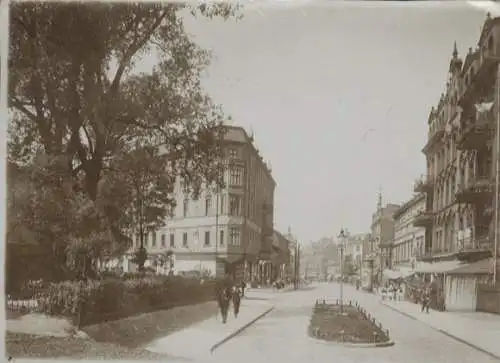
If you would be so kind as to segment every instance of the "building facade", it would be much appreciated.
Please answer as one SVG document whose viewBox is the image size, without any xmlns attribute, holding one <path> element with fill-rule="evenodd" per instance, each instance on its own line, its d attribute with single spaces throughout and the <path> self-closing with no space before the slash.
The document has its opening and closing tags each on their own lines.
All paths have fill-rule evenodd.
<svg viewBox="0 0 500 363">
<path fill-rule="evenodd" d="M 488 16 L 480 36 L 478 47 L 474 50 L 470 49 L 464 60 L 459 57 L 455 43 L 449 67 L 449 79 L 436 107 L 432 108 L 428 120 L 429 127 L 428 140 L 423 150 L 427 161 L 427 176 L 415 184 L 415 191 L 426 192 L 428 201 L 426 212 L 417 220 L 417 224 L 425 226 L 427 240 L 424 259 L 431 261 L 458 259 L 468 261 L 480 259 L 491 254 L 493 238 L 492 221 L 493 221 L 494 155 L 495 102 L 498 59 L 500 59 L 500 18 L 492 19 Z"/>
<path fill-rule="evenodd" d="M 498 81 L 500 54 L 500 18 L 492 19 L 489 13 L 482 29 L 476 49 L 470 48 L 464 59 L 460 59 L 455 43 L 448 69 L 448 81 L 437 105 L 431 109 L 428 119 L 428 139 L 423 149 L 427 163 L 427 176 L 415 183 L 414 191 L 425 192 L 427 197 L 426 210 L 415 220 L 415 224 L 426 228 L 425 254 L 421 258 L 422 262 L 432 263 L 432 268 L 422 269 L 427 279 L 437 286 L 436 308 L 450 310 L 457 308 L 475 310 L 478 276 L 484 275 L 484 271 L 474 271 L 473 267 L 467 268 L 468 274 L 462 273 L 460 279 L 452 275 L 460 262 L 474 266 L 474 261 L 489 259 L 494 251 L 494 204 L 496 143 L 495 136 L 496 127 L 495 118 L 499 106 Z M 494 267 L 492 262 L 486 262 L 491 266 L 489 278 Z"/>
<path fill-rule="evenodd" d="M 353 264 L 356 270 L 360 271 L 362 267 L 364 258 L 364 253 L 367 251 L 363 249 L 368 245 L 371 235 L 367 233 L 350 234 L 348 230 L 345 230 L 347 237 L 344 254 L 350 256 Z"/>
<path fill-rule="evenodd" d="M 175 188 L 176 206 L 173 217 L 168 219 L 164 228 L 148 235 L 145 245 L 151 260 L 168 250 L 173 252 L 175 263 L 173 268 L 176 273 L 195 271 L 209 275 L 219 275 L 230 272 L 246 279 L 268 279 L 271 275 L 271 258 L 274 233 L 273 223 L 274 219 L 274 193 L 276 185 L 269 166 L 265 163 L 253 141 L 253 136 L 249 136 L 242 127 L 226 126 L 222 144 L 224 159 L 221 176 L 224 180 L 225 188 L 209 188 L 203 192 L 199 199 L 195 200 L 185 191 L 182 180 L 177 180 Z M 137 241 L 133 240 L 134 251 L 137 247 Z"/>
<path fill-rule="evenodd" d="M 423 255 L 425 246 L 425 228 L 418 226 L 418 223 L 414 225 L 415 218 L 426 210 L 426 197 L 424 193 L 419 193 L 400 207 L 394 214 L 394 226 L 395 231 L 392 254 L 392 267 L 396 269 L 414 269 L 415 265 L 416 259 Z"/>
<path fill-rule="evenodd" d="M 386 206 L 382 206 L 382 196 L 379 192 L 376 212 L 372 214 L 371 235 L 371 250 L 366 260 L 367 264 L 366 268 L 369 269 L 370 280 L 367 284 L 373 284 L 373 281 L 380 283 L 384 269 L 390 269 L 392 260 L 392 246 L 394 239 L 395 228 L 394 218 L 394 214 L 400 207 L 399 205 L 390 203 L 386 204 Z"/>
</svg>

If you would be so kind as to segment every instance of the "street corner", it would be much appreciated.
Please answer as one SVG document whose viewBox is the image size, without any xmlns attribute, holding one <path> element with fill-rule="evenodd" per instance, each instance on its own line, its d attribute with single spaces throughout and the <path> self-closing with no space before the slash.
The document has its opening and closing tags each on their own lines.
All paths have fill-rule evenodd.
<svg viewBox="0 0 500 363">
<path fill-rule="evenodd" d="M 227 342 L 234 338 L 240 334 L 245 330 L 270 313 L 275 309 L 275 305 L 270 305 L 272 306 L 267 307 L 262 311 L 260 311 L 255 317 L 255 315 L 247 320 L 241 325 L 216 343 L 210 348 L 210 353 L 214 353 L 218 348 Z"/>
</svg>

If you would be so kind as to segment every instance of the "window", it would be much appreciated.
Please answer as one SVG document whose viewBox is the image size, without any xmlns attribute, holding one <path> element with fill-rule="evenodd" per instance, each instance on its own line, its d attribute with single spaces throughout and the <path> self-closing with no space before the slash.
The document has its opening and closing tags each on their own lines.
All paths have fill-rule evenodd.
<svg viewBox="0 0 500 363">
<path fill-rule="evenodd" d="M 240 167 L 235 167 L 230 170 L 230 174 L 229 183 L 231 185 L 240 186 L 242 185 L 243 173 L 243 169 Z"/>
<path fill-rule="evenodd" d="M 175 247 L 175 236 L 172 232 L 172 234 L 170 234 L 170 247 L 173 247 L 171 248 Z"/>
<path fill-rule="evenodd" d="M 184 232 L 183 235 L 183 246 L 186 247 L 187 247 L 188 243 L 188 236 L 187 232 Z"/>
<path fill-rule="evenodd" d="M 161 247 L 166 247 L 166 238 L 165 234 L 162 234 L 161 237 Z"/>
<path fill-rule="evenodd" d="M 240 229 L 238 228 L 230 228 L 230 244 L 233 246 L 239 246 L 241 243 L 241 236 Z"/>
<path fill-rule="evenodd" d="M 224 195 L 220 195 L 220 214 L 223 215 L 224 215 L 224 212 L 225 208 L 224 210 L 225 197 Z"/>
<path fill-rule="evenodd" d="M 219 231 L 219 236 L 220 234 L 219 241 L 219 245 L 223 246 L 224 244 L 224 230 L 220 230 L 222 231 Z"/>
<path fill-rule="evenodd" d="M 151 245 L 154 249 L 156 246 L 156 241 L 157 243 L 156 239 L 157 235 L 156 237 L 156 232 L 151 232 Z"/>
<path fill-rule="evenodd" d="M 212 203 L 212 201 L 210 197 L 207 197 L 205 201 L 205 216 L 208 216 L 209 215 Z"/>
<path fill-rule="evenodd" d="M 205 246 L 209 246 L 210 244 L 210 231 L 205 231 L 205 237 L 204 242 Z"/>
<path fill-rule="evenodd" d="M 229 201 L 230 215 L 235 216 L 239 216 L 241 213 L 241 199 L 239 196 L 231 195 Z"/>
<path fill-rule="evenodd" d="M 231 148 L 229 149 L 228 150 L 228 154 L 229 158 L 234 159 L 237 157 L 237 149 Z"/>
<path fill-rule="evenodd" d="M 188 206 L 189 208 L 188 201 L 187 199 L 184 199 L 183 206 L 183 216 L 186 217 L 187 217 L 188 211 Z"/>
</svg>

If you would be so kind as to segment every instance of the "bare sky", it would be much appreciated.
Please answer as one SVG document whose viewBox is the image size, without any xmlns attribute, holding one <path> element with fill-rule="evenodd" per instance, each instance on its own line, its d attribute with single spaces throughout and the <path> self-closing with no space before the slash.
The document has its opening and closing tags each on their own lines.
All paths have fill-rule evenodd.
<svg viewBox="0 0 500 363">
<path fill-rule="evenodd" d="M 369 231 L 378 188 L 382 187 L 384 202 L 403 202 L 411 197 L 413 180 L 425 171 L 425 160 L 421 151 L 426 139 L 429 108 L 436 104 L 445 85 L 450 57 L 455 39 L 461 56 L 471 47 L 476 46 L 486 11 L 465 4 L 439 5 L 434 2 L 425 2 L 418 5 L 383 6 L 375 2 L 368 6 L 335 4 L 330 6 L 251 6 L 245 11 L 243 20 L 223 22 L 188 19 L 186 25 L 199 44 L 215 53 L 204 83 L 215 102 L 223 104 L 236 123 L 254 131 L 257 144 L 265 158 L 271 161 L 274 176 L 278 184 L 275 196 L 275 220 L 277 229 L 285 231 L 289 225 L 300 240 L 307 241 L 337 234 L 342 224 L 353 232 Z"/>
</svg>

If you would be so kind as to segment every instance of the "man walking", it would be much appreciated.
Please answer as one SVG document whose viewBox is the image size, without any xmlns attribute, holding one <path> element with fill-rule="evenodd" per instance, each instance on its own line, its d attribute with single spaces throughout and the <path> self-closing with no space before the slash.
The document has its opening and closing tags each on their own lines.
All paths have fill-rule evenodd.
<svg viewBox="0 0 500 363">
<path fill-rule="evenodd" d="M 241 295 L 239 290 L 240 290 L 238 286 L 235 286 L 233 291 L 232 294 L 232 299 L 233 303 L 234 313 L 235 318 L 238 316 L 241 303 Z"/>
<path fill-rule="evenodd" d="M 429 313 L 430 298 L 428 289 L 426 288 L 425 287 L 423 291 L 422 302 L 422 307 L 421 311 L 424 312 L 425 309 L 426 313 Z"/>
<path fill-rule="evenodd" d="M 231 300 L 231 286 L 226 282 L 228 281 L 224 281 L 223 283 L 218 286 L 216 294 L 218 306 L 221 313 L 223 325 L 227 322 L 227 318 L 229 309 L 229 305 Z"/>
</svg>

